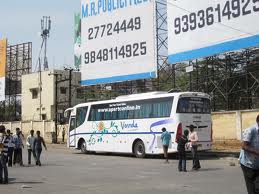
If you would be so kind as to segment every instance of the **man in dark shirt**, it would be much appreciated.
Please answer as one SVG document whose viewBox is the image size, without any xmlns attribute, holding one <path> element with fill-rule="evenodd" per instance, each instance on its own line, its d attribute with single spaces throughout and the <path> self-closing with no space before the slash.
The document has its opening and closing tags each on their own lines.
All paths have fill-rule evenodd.
<svg viewBox="0 0 259 194">
<path fill-rule="evenodd" d="M 8 171 L 7 164 L 8 146 L 9 140 L 6 136 L 5 132 L 5 128 L 2 124 L 0 127 L 0 184 L 5 183 L 3 184 L 8 184 Z"/>
<path fill-rule="evenodd" d="M 42 143 L 45 148 L 46 151 L 47 149 L 44 139 L 42 139 L 44 138 L 40 136 L 40 131 L 37 131 L 36 134 L 36 138 L 34 139 L 33 148 L 34 152 L 35 150 L 36 158 L 36 165 L 42 166 L 41 165 L 40 157 L 42 150 Z"/>
<path fill-rule="evenodd" d="M 188 137 L 189 131 L 187 130 L 185 130 L 183 135 L 178 138 L 177 141 L 178 145 L 177 147 L 179 159 L 178 165 L 178 169 L 179 171 L 183 171 L 186 172 L 186 155 L 185 148 L 186 144 L 188 141 Z"/>
</svg>

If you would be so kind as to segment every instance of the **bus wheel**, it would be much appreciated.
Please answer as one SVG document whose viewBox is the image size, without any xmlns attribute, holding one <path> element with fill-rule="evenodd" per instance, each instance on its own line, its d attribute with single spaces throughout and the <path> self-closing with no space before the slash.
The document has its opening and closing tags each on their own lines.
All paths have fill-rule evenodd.
<svg viewBox="0 0 259 194">
<path fill-rule="evenodd" d="M 87 152 L 87 148 L 85 140 L 82 140 L 80 145 L 80 149 L 82 153 L 86 154 Z"/>
<path fill-rule="evenodd" d="M 145 156 L 145 147 L 143 141 L 139 140 L 138 139 L 136 143 L 135 141 L 134 148 L 134 153 L 137 158 L 144 158 Z"/>
</svg>

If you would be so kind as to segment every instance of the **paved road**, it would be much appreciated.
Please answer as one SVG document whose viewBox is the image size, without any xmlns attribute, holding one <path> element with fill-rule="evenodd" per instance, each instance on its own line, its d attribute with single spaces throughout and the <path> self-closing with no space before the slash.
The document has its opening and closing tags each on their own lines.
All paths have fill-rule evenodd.
<svg viewBox="0 0 259 194">
<path fill-rule="evenodd" d="M 9 168 L 10 178 L 10 185 L 0 185 L 0 193 L 7 194 L 52 194 L 56 193 L 71 194 L 105 194 L 103 193 L 112 194 L 138 194 L 142 193 L 155 194 L 172 193 L 177 194 L 181 193 L 188 194 L 242 194 L 246 193 L 242 173 L 238 165 L 234 166 L 229 165 L 229 158 L 222 159 L 210 158 L 201 161 L 202 169 L 198 172 L 191 172 L 183 173 L 177 172 L 177 160 L 171 160 L 169 164 L 164 164 L 162 160 L 157 158 L 139 159 L 128 156 L 93 155 L 84 155 L 77 152 L 63 149 L 50 148 L 47 152 L 43 152 L 42 162 L 44 166 L 18 167 Z M 32 188 L 22 188 L 23 184 Z M 191 161 L 188 161 L 188 166 L 190 166 Z M 24 158 L 28 157 L 24 154 Z"/>
</svg>

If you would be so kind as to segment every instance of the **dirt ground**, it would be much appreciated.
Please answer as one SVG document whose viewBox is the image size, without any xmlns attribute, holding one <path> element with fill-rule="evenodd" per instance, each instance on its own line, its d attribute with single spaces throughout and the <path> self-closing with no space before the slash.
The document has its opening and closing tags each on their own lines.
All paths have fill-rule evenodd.
<svg viewBox="0 0 259 194">
<path fill-rule="evenodd" d="M 212 149 L 215 151 L 232 152 L 239 152 L 240 150 L 241 142 L 238 140 L 223 140 L 219 141 L 214 141 L 213 144 Z"/>
</svg>

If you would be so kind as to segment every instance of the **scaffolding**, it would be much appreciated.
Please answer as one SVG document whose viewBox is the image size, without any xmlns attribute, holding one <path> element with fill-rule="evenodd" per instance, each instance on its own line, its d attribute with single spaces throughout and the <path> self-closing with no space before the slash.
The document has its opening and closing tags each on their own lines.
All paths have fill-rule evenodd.
<svg viewBox="0 0 259 194">
<path fill-rule="evenodd" d="M 7 47 L 6 76 L 6 100 L 0 104 L 0 121 L 16 121 L 21 119 L 21 79 L 22 75 L 31 73 L 32 63 L 32 43 L 30 42 L 14 45 L 10 45 Z"/>
<path fill-rule="evenodd" d="M 157 44 L 157 60 L 158 78 L 152 82 L 155 89 L 160 90 L 190 91 L 205 92 L 211 95 L 212 104 L 212 108 L 214 111 L 223 110 L 234 110 L 259 108 L 259 48 L 252 48 L 216 55 L 201 59 L 174 64 L 169 64 L 167 60 L 168 37 L 167 22 L 167 4 L 162 0 L 156 2 Z M 193 71 L 188 73 L 186 71 L 186 67 L 193 66 Z"/>
<path fill-rule="evenodd" d="M 86 102 L 93 99 L 97 100 L 115 97 L 119 95 L 159 90 L 167 91 L 171 90 L 180 91 L 191 91 L 204 92 L 210 94 L 212 103 L 211 106 L 213 111 L 225 110 L 234 110 L 259 108 L 259 48 L 252 48 L 221 54 L 200 59 L 173 64 L 169 64 L 167 58 L 168 40 L 167 17 L 167 3 L 163 0 L 158 0 L 156 3 L 156 29 L 157 63 L 158 79 L 150 79 L 125 82 L 87 87 L 83 90 Z M 194 71 L 186 72 L 186 67 L 192 66 Z"/>
</svg>

